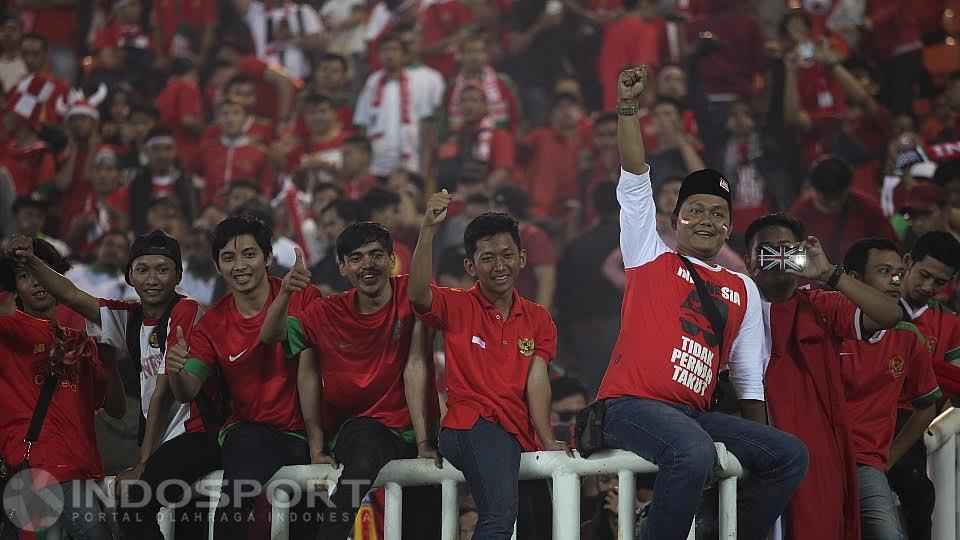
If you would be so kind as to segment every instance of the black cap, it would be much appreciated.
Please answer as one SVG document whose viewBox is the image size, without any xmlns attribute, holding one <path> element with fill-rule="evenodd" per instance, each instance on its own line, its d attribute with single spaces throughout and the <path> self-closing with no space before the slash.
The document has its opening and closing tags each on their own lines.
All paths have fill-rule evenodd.
<svg viewBox="0 0 960 540">
<path fill-rule="evenodd" d="M 128 263 L 125 276 L 127 283 L 131 285 L 129 275 L 134 261 L 141 256 L 154 255 L 164 256 L 172 260 L 181 273 L 183 269 L 181 251 L 178 241 L 161 230 L 156 230 L 148 234 L 138 237 L 133 243 L 130 249 L 128 259 Z"/>
<path fill-rule="evenodd" d="M 37 192 L 33 192 L 26 195 L 23 195 L 15 199 L 12 206 L 12 211 L 15 213 L 23 208 L 32 207 L 37 208 L 45 211 L 51 204 L 48 198 L 44 194 Z"/>
<path fill-rule="evenodd" d="M 699 194 L 715 195 L 724 199 L 732 212 L 731 193 L 730 185 L 726 177 L 719 172 L 713 169 L 701 169 L 688 174 L 683 180 L 680 188 L 675 212 L 678 212 L 685 199 L 692 195 Z"/>
</svg>

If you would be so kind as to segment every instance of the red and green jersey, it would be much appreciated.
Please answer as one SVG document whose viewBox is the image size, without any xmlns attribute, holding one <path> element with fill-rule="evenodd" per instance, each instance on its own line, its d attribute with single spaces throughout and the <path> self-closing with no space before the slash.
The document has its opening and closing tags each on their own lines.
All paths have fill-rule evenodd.
<svg viewBox="0 0 960 540">
<path fill-rule="evenodd" d="M 404 392 L 403 373 L 407 361 L 415 318 L 413 308 L 407 298 L 408 275 L 390 278 L 393 293 L 389 302 L 376 313 L 362 315 L 357 308 L 357 293 L 355 289 L 311 302 L 300 312 L 291 309 L 287 322 L 287 354 L 297 354 L 304 349 L 312 348 L 316 351 L 323 383 L 322 408 L 323 428 L 326 433 L 334 434 L 346 420 L 353 418 L 373 418 L 407 439 L 412 438 L 411 421 Z M 434 390 L 433 412 L 437 412 L 436 394 Z"/>
<path fill-rule="evenodd" d="M 911 323 L 902 322 L 892 329 L 885 330 L 871 340 L 846 340 L 841 347 L 840 361 L 853 448 L 857 463 L 885 470 L 891 444 L 894 437 L 898 402 L 909 402 L 915 407 L 923 407 L 933 404 L 941 395 L 931 363 L 931 356 L 922 333 Z"/>
<path fill-rule="evenodd" d="M 86 341 L 86 353 L 74 363 L 63 367 L 37 442 L 31 448 L 30 467 L 45 469 L 60 482 L 85 479 L 101 480 L 104 476 L 94 429 L 94 414 L 103 404 L 106 388 L 106 378 L 94 341 L 81 332 L 61 326 L 67 342 L 75 344 Z M 50 371 L 50 352 L 54 342 L 54 327 L 51 322 L 30 316 L 16 310 L 11 316 L 0 316 L 0 455 L 8 464 L 17 465 L 22 462 L 26 449 L 24 439 L 42 387 Z"/>
<path fill-rule="evenodd" d="M 288 359 L 280 343 L 266 345 L 260 342 L 260 330 L 268 308 L 280 291 L 281 279 L 269 278 L 270 294 L 261 311 L 253 317 L 245 318 L 238 312 L 233 295 L 229 294 L 209 309 L 196 326 L 189 341 L 189 357 L 184 370 L 204 381 L 219 369 L 222 373 L 230 398 L 231 413 L 220 436 L 237 423 L 259 424 L 281 431 L 303 433 L 304 427 L 297 387 L 298 359 Z M 317 288 L 311 286 L 301 292 L 294 294 L 290 301 L 291 310 L 302 311 L 312 301 L 322 296 Z"/>
<path fill-rule="evenodd" d="M 498 424 L 505 430 L 515 435 L 524 452 L 543 449 L 531 422 L 525 399 L 526 381 L 533 357 L 540 357 L 548 363 L 556 357 L 557 331 L 549 312 L 540 305 L 522 298 L 514 290 L 512 311 L 504 317 L 482 293 L 478 284 L 469 290 L 447 288 L 431 285 L 433 300 L 429 312 L 417 315 L 426 323 L 444 333 L 446 366 L 447 412 L 442 421 L 442 427 L 457 429 L 471 429 L 479 417 Z"/>
<path fill-rule="evenodd" d="M 938 302 L 932 301 L 916 310 L 912 309 L 905 300 L 901 299 L 901 306 L 906 316 L 921 332 L 926 340 L 928 348 L 932 356 L 933 369 L 937 377 L 941 389 L 949 396 L 960 396 L 960 367 L 950 363 L 960 358 L 960 318 L 953 312 Z"/>
</svg>

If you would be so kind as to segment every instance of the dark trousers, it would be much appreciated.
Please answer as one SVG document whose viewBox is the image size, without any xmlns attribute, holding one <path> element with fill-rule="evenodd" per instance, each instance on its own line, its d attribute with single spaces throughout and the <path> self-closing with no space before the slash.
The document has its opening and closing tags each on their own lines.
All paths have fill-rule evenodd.
<svg viewBox="0 0 960 540">
<path fill-rule="evenodd" d="M 147 461 L 139 484 L 130 485 L 129 502 L 147 501 L 146 503 L 127 506 L 118 503 L 118 524 L 124 538 L 131 540 L 164 540 L 157 521 L 157 515 L 161 507 L 161 501 L 175 502 L 188 501 L 185 505 L 176 509 L 175 535 L 177 539 L 202 540 L 207 538 L 207 508 L 198 508 L 192 498 L 192 489 L 185 489 L 207 474 L 220 468 L 220 447 L 205 433 L 185 433 L 162 444 Z M 157 490 L 163 484 L 163 494 Z"/>
<path fill-rule="evenodd" d="M 516 521 L 518 537 L 527 540 L 548 539 L 552 537 L 551 497 L 546 481 L 518 482 L 521 448 L 515 437 L 497 424 L 480 418 L 470 430 L 442 429 L 440 436 L 440 449 L 445 458 L 462 472 L 477 505 L 478 519 L 472 540 L 499 540 L 511 538 Z"/>
<path fill-rule="evenodd" d="M 927 462 L 925 446 L 921 437 L 886 474 L 891 488 L 899 497 L 901 508 L 905 516 L 903 528 L 909 540 L 930 540 L 932 533 L 932 515 L 935 499 L 935 491 L 934 486 L 927 476 Z M 913 411 L 898 410 L 897 428 L 898 432 L 911 416 Z"/>
<path fill-rule="evenodd" d="M 407 443 L 378 421 L 368 418 L 357 418 L 346 421 L 339 433 L 334 451 L 335 457 L 343 468 L 338 487 L 330 500 L 333 506 L 324 516 L 319 538 L 326 540 L 345 540 L 352 530 L 361 501 L 376 479 L 381 469 L 392 460 L 417 457 L 417 445 Z M 403 489 L 403 501 L 402 538 L 429 540 L 440 538 L 440 488 L 435 486 L 407 487 Z"/>
<path fill-rule="evenodd" d="M 263 500 L 264 488 L 277 471 L 286 465 L 301 465 L 310 463 L 308 443 L 299 437 L 256 424 L 241 424 L 227 431 L 222 448 L 223 485 L 220 505 L 217 509 L 215 535 L 216 540 L 256 540 L 269 538 L 269 505 Z M 316 517 L 305 512 L 303 508 L 295 507 L 290 512 L 290 538 L 295 540 L 315 538 L 316 533 Z M 306 502 L 312 497 L 303 495 L 299 500 Z"/>
</svg>

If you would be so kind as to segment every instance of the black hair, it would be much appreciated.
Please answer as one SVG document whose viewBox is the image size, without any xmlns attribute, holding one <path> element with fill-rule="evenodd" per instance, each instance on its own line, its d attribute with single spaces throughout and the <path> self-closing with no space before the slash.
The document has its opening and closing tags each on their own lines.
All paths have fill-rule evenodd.
<svg viewBox="0 0 960 540">
<path fill-rule="evenodd" d="M 349 71 L 349 65 L 348 61 L 346 57 L 342 55 L 333 53 L 325 53 L 318 60 L 317 64 L 328 62 L 336 62 L 340 63 L 345 73 Z"/>
<path fill-rule="evenodd" d="M 597 184 L 592 193 L 592 202 L 595 213 L 600 216 L 616 216 L 620 208 L 620 205 L 617 199 L 616 192 L 616 183 L 611 181 L 605 181 Z"/>
<path fill-rule="evenodd" d="M 21 43 L 27 40 L 33 40 L 40 41 L 45 51 L 49 49 L 49 42 L 46 37 L 36 32 L 28 32 L 21 35 Z"/>
<path fill-rule="evenodd" d="M 325 104 L 329 105 L 331 108 L 335 108 L 333 99 L 329 96 L 325 94 L 319 93 L 312 93 L 304 98 L 304 107 L 312 107 L 319 106 Z"/>
<path fill-rule="evenodd" d="M 238 188 L 247 188 L 251 189 L 259 194 L 261 189 L 260 185 L 254 180 L 248 177 L 240 177 L 230 181 L 225 188 L 225 194 L 229 195 L 233 191 Z"/>
<path fill-rule="evenodd" d="M 37 238 L 33 238 L 32 245 L 34 255 L 46 263 L 52 269 L 61 274 L 65 273 L 72 267 L 58 250 L 51 244 L 45 240 Z M 0 290 L 15 292 L 16 288 L 17 265 L 13 258 L 3 256 L 0 260 Z M 22 307 L 18 298 L 17 305 Z"/>
<path fill-rule="evenodd" d="M 156 126 L 151 128 L 146 136 L 146 140 L 156 137 L 173 137 L 173 133 L 172 130 L 164 126 Z"/>
<path fill-rule="evenodd" d="M 396 28 L 392 32 L 388 33 L 381 38 L 377 47 L 380 51 L 386 44 L 391 43 L 395 43 L 400 46 L 403 53 L 409 53 L 408 48 L 404 42 L 400 38 L 400 33 Z"/>
<path fill-rule="evenodd" d="M 519 232 L 519 224 L 517 220 L 502 212 L 487 212 L 470 221 L 463 234 L 465 251 L 467 258 L 471 259 L 475 257 L 479 241 L 501 233 L 509 233 L 518 248 L 523 248 Z"/>
<path fill-rule="evenodd" d="M 250 216 L 264 223 L 265 226 L 272 231 L 275 227 L 275 223 L 273 214 L 273 210 L 270 204 L 261 197 L 257 196 L 246 201 L 234 211 L 233 216 Z"/>
<path fill-rule="evenodd" d="M 464 267 L 465 252 L 462 246 L 449 246 L 442 251 L 437 261 L 437 276 L 445 275 L 460 279 L 468 275 Z"/>
<path fill-rule="evenodd" d="M 489 48 L 490 38 L 489 33 L 481 27 L 476 27 L 468 30 L 464 38 L 461 43 L 461 49 L 468 43 L 478 42 L 483 42 L 485 46 Z"/>
<path fill-rule="evenodd" d="M 97 241 L 98 246 L 103 243 L 106 238 L 110 236 L 121 236 L 130 244 L 131 242 L 128 236 L 127 232 L 121 229 L 108 229 L 103 233 Z"/>
<path fill-rule="evenodd" d="M 789 22 L 794 18 L 800 18 L 808 29 L 808 30 L 812 30 L 813 26 L 811 17 L 803 11 L 795 9 L 787 12 L 781 19 L 778 25 L 778 31 L 780 36 L 784 37 L 788 37 L 788 30 Z"/>
<path fill-rule="evenodd" d="M 606 111 L 598 114 L 594 120 L 593 124 L 593 128 L 596 129 L 600 125 L 608 123 L 614 123 L 618 122 L 618 116 L 616 112 L 612 111 Z"/>
<path fill-rule="evenodd" d="M 332 190 L 337 194 L 337 198 L 341 197 L 343 193 L 343 189 L 337 184 L 332 182 L 317 182 L 313 187 L 312 194 L 315 195 L 321 192 L 328 190 Z"/>
<path fill-rule="evenodd" d="M 931 257 L 952 268 L 955 274 L 960 268 L 960 243 L 951 233 L 940 231 L 930 231 L 917 239 L 913 247 L 910 251 L 910 256 L 914 263 L 918 262 L 927 256 Z"/>
<path fill-rule="evenodd" d="M 336 242 L 336 252 L 339 261 L 344 261 L 349 254 L 363 246 L 375 242 L 380 243 L 389 254 L 393 255 L 393 242 L 389 230 L 380 224 L 369 220 L 349 225 L 338 235 Z"/>
<path fill-rule="evenodd" d="M 224 86 L 224 93 L 228 93 L 230 87 L 243 84 L 255 85 L 254 79 L 247 75 L 242 73 L 240 73 L 231 77 Z"/>
<path fill-rule="evenodd" d="M 366 207 L 369 213 L 389 208 L 390 207 L 399 205 L 402 201 L 401 197 L 395 192 L 389 189 L 377 186 L 374 186 L 362 197 L 361 201 Z"/>
<path fill-rule="evenodd" d="M 943 162 L 938 164 L 932 181 L 941 186 L 945 186 L 950 182 L 956 180 L 960 180 L 960 160 L 956 159 Z"/>
<path fill-rule="evenodd" d="M 851 245 L 844 256 L 843 263 L 843 267 L 845 271 L 852 271 L 862 275 L 864 274 L 869 256 L 870 250 L 889 251 L 893 251 L 900 255 L 899 249 L 893 242 L 888 239 L 875 237 L 859 239 Z"/>
<path fill-rule="evenodd" d="M 330 203 L 322 209 L 321 214 L 331 210 L 335 212 L 342 220 L 348 224 L 356 223 L 367 220 L 369 216 L 369 212 L 366 207 L 362 202 L 350 199 L 338 199 Z"/>
<path fill-rule="evenodd" d="M 818 191 L 828 196 L 838 196 L 849 188 L 853 179 L 854 171 L 850 164 L 836 155 L 828 154 L 818 159 L 811 167 L 809 177 L 811 186 Z"/>
<path fill-rule="evenodd" d="M 477 204 L 481 204 L 489 206 L 491 202 L 490 198 L 486 195 L 482 193 L 472 193 L 465 198 L 464 203 L 466 205 Z"/>
<path fill-rule="evenodd" d="M 497 190 L 494 196 L 494 201 L 497 206 L 501 206 L 507 210 L 507 213 L 517 219 L 526 219 L 528 213 L 530 198 L 528 192 L 523 188 L 519 186 L 511 184 L 507 184 Z"/>
<path fill-rule="evenodd" d="M 744 234 L 745 246 L 749 250 L 757 234 L 762 230 L 769 227 L 783 227 L 789 229 L 793 234 L 796 241 L 803 241 L 806 237 L 806 231 L 804 225 L 798 220 L 783 213 L 776 213 L 763 216 L 753 221 L 747 228 Z"/>
<path fill-rule="evenodd" d="M 174 76 L 183 76 L 198 68 L 196 64 L 192 59 L 182 57 L 175 57 L 171 63 L 171 74 Z"/>
<path fill-rule="evenodd" d="M 657 96 L 651 107 L 651 111 L 660 105 L 669 105 L 674 107 L 679 114 L 684 110 L 682 103 L 678 100 L 672 97 L 666 96 Z"/>
<path fill-rule="evenodd" d="M 555 402 L 573 396 L 582 395 L 586 401 L 589 399 L 588 392 L 581 382 L 572 377 L 565 376 L 555 378 L 550 381 L 551 391 L 551 400 Z"/>
<path fill-rule="evenodd" d="M 565 102 L 580 106 L 582 105 L 582 101 L 580 97 L 573 93 L 569 92 L 559 92 L 554 95 L 552 105 L 554 108 L 561 104 Z"/>
<path fill-rule="evenodd" d="M 372 146 L 368 138 L 364 136 L 360 135 L 353 135 L 345 139 L 343 143 L 345 145 L 354 145 L 359 147 L 367 153 L 372 155 Z"/>
<path fill-rule="evenodd" d="M 155 196 L 150 201 L 148 205 L 147 211 L 153 210 L 155 208 L 163 206 L 169 207 L 174 209 L 183 216 L 183 212 L 178 200 L 169 196 Z"/>
<path fill-rule="evenodd" d="M 240 215 L 226 218 L 216 226 L 211 236 L 211 255 L 215 264 L 219 267 L 219 253 L 229 242 L 239 236 L 246 235 L 253 236 L 265 259 L 272 255 L 272 230 L 262 221 L 253 216 L 247 215 Z"/>
<path fill-rule="evenodd" d="M 130 118 L 135 114 L 142 114 L 150 117 L 157 123 L 161 117 L 157 108 L 151 104 L 147 103 L 139 103 L 131 106 L 127 117 Z"/>
</svg>

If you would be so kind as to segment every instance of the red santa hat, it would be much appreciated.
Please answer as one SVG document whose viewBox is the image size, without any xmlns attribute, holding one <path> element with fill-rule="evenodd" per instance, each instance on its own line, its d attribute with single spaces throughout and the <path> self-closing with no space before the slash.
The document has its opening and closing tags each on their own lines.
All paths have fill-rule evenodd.
<svg viewBox="0 0 960 540">
<path fill-rule="evenodd" d="M 66 119 L 75 115 L 85 115 L 98 120 L 100 116 L 98 108 L 107 96 L 107 86 L 101 83 L 95 92 L 89 97 L 84 94 L 83 90 L 79 89 L 71 89 L 67 96 L 61 96 L 57 103 L 57 112 Z"/>
<path fill-rule="evenodd" d="M 30 74 L 23 79 L 14 87 L 7 100 L 7 111 L 19 117 L 28 123 L 34 130 L 39 130 L 43 123 L 49 120 L 50 115 L 48 109 L 52 97 L 56 91 L 56 85 L 51 77 L 41 74 Z"/>
</svg>

